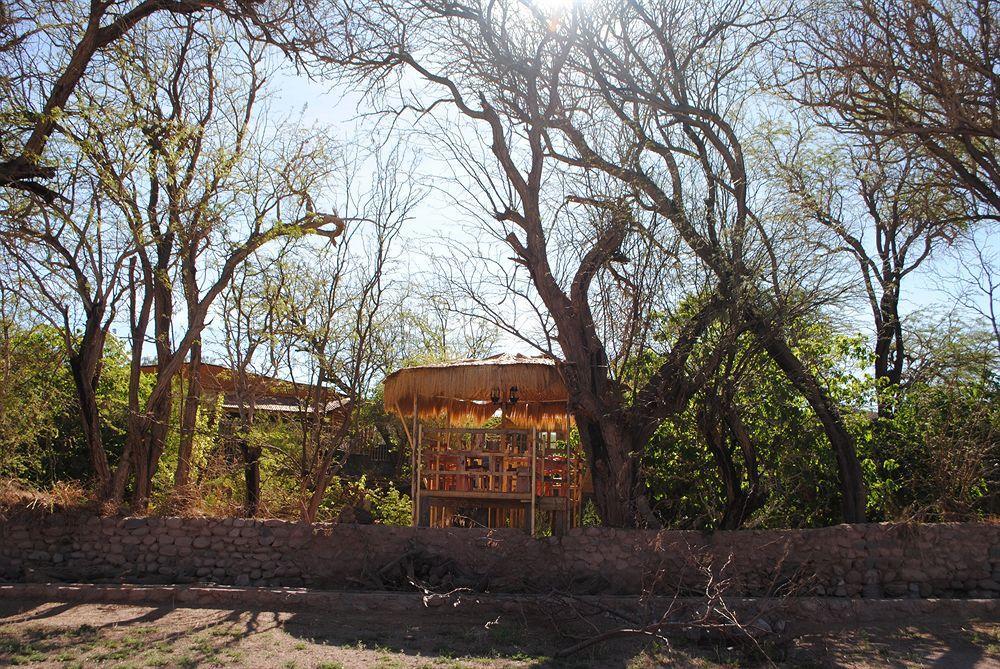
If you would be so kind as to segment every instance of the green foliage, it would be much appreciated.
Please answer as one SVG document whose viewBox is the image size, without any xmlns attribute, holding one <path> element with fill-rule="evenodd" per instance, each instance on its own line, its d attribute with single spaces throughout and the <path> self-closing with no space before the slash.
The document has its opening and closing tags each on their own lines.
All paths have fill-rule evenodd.
<svg viewBox="0 0 1000 669">
<path fill-rule="evenodd" d="M 581 525 L 584 527 L 597 527 L 601 526 L 601 520 L 595 504 L 592 499 L 588 499 L 584 505 L 582 511 Z"/>
<path fill-rule="evenodd" d="M 53 328 L 41 325 L 26 329 L 8 322 L 2 324 L 3 330 L 0 345 L 0 466 L 0 477 L 21 478 L 36 482 L 45 477 L 48 463 L 69 445 L 62 438 L 62 428 L 71 414 L 71 408 L 75 401 L 72 379 L 67 367 L 59 332 Z"/>
<path fill-rule="evenodd" d="M 923 340 L 918 369 L 912 370 L 913 381 L 901 388 L 877 388 L 869 372 L 871 355 L 865 337 L 840 335 L 827 324 L 815 322 L 800 326 L 792 339 L 798 355 L 815 371 L 841 409 L 843 419 L 856 440 L 868 496 L 868 517 L 873 521 L 918 518 L 924 520 L 970 519 L 996 515 L 1000 509 L 1000 385 L 988 372 L 994 365 L 976 333 L 949 328 Z M 839 493 L 836 462 L 815 414 L 773 363 L 748 340 L 740 342 L 737 356 L 746 375 L 726 378 L 736 383 L 738 412 L 758 452 L 764 503 L 746 525 L 761 527 L 806 527 L 838 523 Z M 649 494 L 662 521 L 675 527 L 715 528 L 725 507 L 725 492 L 718 465 L 696 426 L 695 415 L 705 398 L 696 395 L 687 410 L 661 426 L 647 452 L 645 462 Z M 894 410 L 890 416 L 880 418 L 875 415 L 876 394 Z M 733 457 L 745 486 L 744 467 L 738 452 Z"/>
<path fill-rule="evenodd" d="M 825 525 L 838 522 L 839 489 L 835 459 L 821 426 L 807 403 L 773 362 L 748 335 L 737 341 L 730 368 L 720 371 L 721 383 L 733 384 L 738 413 L 757 451 L 763 506 L 750 518 L 749 525 L 760 527 L 795 527 Z M 648 493 L 660 520 L 674 527 L 714 528 L 725 510 L 725 491 L 718 464 L 697 427 L 696 414 L 706 399 L 700 394 L 693 398 L 686 410 L 661 425 L 644 457 Z M 862 410 L 868 391 L 861 373 L 867 355 L 863 338 L 837 335 L 827 323 L 818 321 L 797 325 L 790 339 L 798 356 L 825 381 L 832 395 L 842 403 L 847 422 L 853 430 L 868 421 Z M 734 462 L 746 487 L 747 476 L 740 454 L 734 454 Z M 710 349 L 719 333 L 713 330 L 704 349 Z M 694 351 L 693 358 L 708 354 L 701 349 Z"/>
<path fill-rule="evenodd" d="M 892 417 L 877 420 L 873 426 L 872 457 L 866 463 L 870 494 L 869 507 L 880 518 L 915 518 L 923 520 L 960 520 L 997 514 L 1000 509 L 1000 386 L 992 378 L 979 381 L 935 384 L 915 384 L 898 395 Z"/>
<path fill-rule="evenodd" d="M 410 525 L 412 517 L 412 503 L 409 497 L 390 484 L 370 484 L 366 476 L 362 475 L 359 479 L 353 481 L 342 477 L 334 477 L 327 489 L 321 507 L 320 518 L 326 520 L 337 520 L 345 509 L 362 509 L 370 514 L 374 523 L 388 525 Z"/>
<path fill-rule="evenodd" d="M 950 520 L 988 517 L 1000 513 L 1000 384 L 992 372 L 997 364 L 978 333 L 953 327 L 923 329 L 904 386 L 876 388 L 870 374 L 871 354 L 864 336 L 842 334 L 825 321 L 796 324 L 789 336 L 797 355 L 815 372 L 838 405 L 857 446 L 868 496 L 868 517 L 872 520 Z M 809 527 L 839 522 L 839 491 L 836 461 L 814 412 L 750 335 L 737 340 L 731 359 L 712 383 L 727 384 L 757 456 L 761 502 L 744 525 L 751 527 Z M 21 479 L 30 488 L 48 487 L 59 481 L 86 482 L 90 475 L 74 388 L 58 330 L 44 326 L 25 328 L 5 322 L 0 341 L 0 477 Z M 699 393 L 685 410 L 660 426 L 644 453 L 647 493 L 656 514 L 669 527 L 716 528 L 725 511 L 726 495 L 718 464 L 695 420 L 707 399 Z M 221 397 L 205 396 L 199 412 L 192 467 L 197 509 L 176 498 L 171 479 L 176 465 L 183 383 L 175 389 L 173 425 L 156 476 L 154 507 L 165 513 L 185 509 L 213 515 L 240 514 L 245 500 L 244 453 L 222 417 Z M 242 439 L 260 454 L 261 515 L 296 518 L 303 499 L 301 425 L 294 420 L 260 416 Z M 398 484 L 409 474 L 404 470 L 396 483 L 336 476 L 326 491 L 317 520 L 359 518 L 386 525 L 409 525 L 413 503 Z M 115 464 L 126 434 L 129 357 L 123 344 L 112 337 L 107 345 L 98 397 L 104 421 L 103 438 Z M 354 414 L 356 438 L 376 424 L 397 431 L 396 419 L 385 416 L 377 391 Z M 657 365 L 657 356 L 649 355 L 622 372 L 638 387 Z M 749 491 L 746 465 L 736 449 L 732 456 L 745 494 Z M 704 357 L 722 331 L 712 331 L 692 358 Z M 583 525 L 599 524 L 592 501 L 585 504 Z M 879 404 L 890 409 L 879 418 L 874 409 Z M 665 321 L 663 338 L 668 339 L 670 323 Z M 151 379 L 146 378 L 141 392 L 148 392 Z"/>
<path fill-rule="evenodd" d="M 408 495 L 403 494 L 395 486 L 387 486 L 383 488 L 371 490 L 372 511 L 377 524 L 403 526 L 411 525 L 412 518 L 412 502 Z"/>
<path fill-rule="evenodd" d="M 0 477 L 18 478 L 33 484 L 49 485 L 60 480 L 86 480 L 90 477 L 89 460 L 80 422 L 77 396 L 61 333 L 51 326 L 42 325 L 26 328 L 10 322 L 0 323 L 0 458 Z M 110 336 L 106 348 L 96 400 L 103 416 L 102 439 L 114 462 L 123 449 L 126 427 L 129 358 L 121 342 Z"/>
</svg>

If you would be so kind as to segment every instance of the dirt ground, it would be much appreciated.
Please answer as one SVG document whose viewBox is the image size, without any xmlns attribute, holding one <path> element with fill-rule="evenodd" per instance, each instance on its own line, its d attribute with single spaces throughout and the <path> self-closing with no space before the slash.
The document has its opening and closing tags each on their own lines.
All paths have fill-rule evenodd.
<svg viewBox="0 0 1000 669">
<path fill-rule="evenodd" d="M 551 656 L 585 631 L 544 617 L 532 619 L 520 614 L 503 614 L 496 617 L 417 610 L 411 613 L 380 614 L 337 611 L 328 613 L 206 609 L 66 603 L 46 603 L 0 600 L 0 666 L 59 667 L 268 667 L 334 669 L 373 667 L 378 669 L 488 667 L 604 667 L 641 668 L 663 666 L 700 667 L 774 666 L 791 667 L 1000 667 L 1000 623 L 987 621 L 919 620 L 901 627 L 889 623 L 864 629 L 828 628 L 775 643 L 765 643 L 761 650 L 677 640 L 668 646 L 631 639 L 582 652 L 562 661 Z"/>
</svg>

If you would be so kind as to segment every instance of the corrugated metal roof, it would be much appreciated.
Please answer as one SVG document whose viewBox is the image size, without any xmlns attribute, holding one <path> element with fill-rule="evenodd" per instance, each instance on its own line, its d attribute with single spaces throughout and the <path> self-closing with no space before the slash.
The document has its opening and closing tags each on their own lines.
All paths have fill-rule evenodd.
<svg viewBox="0 0 1000 669">
<path fill-rule="evenodd" d="M 311 405 L 303 407 L 304 401 L 291 397 L 284 397 L 266 396 L 257 398 L 253 403 L 254 411 L 282 413 L 312 413 L 315 408 Z M 238 411 L 241 403 L 234 397 L 226 396 L 221 407 L 225 410 Z M 337 399 L 326 403 L 325 412 L 328 413 L 343 407 L 349 403 L 346 399 Z"/>
</svg>

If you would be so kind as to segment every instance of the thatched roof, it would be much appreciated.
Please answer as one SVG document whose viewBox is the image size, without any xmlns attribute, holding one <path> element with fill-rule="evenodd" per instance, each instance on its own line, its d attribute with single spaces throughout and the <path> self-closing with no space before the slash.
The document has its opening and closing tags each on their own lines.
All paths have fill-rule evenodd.
<svg viewBox="0 0 1000 669">
<path fill-rule="evenodd" d="M 500 407 L 492 402 L 492 395 L 498 390 L 503 398 L 507 399 L 511 387 L 517 387 L 518 402 L 512 406 L 505 406 L 505 414 L 510 421 L 521 427 L 560 428 L 564 426 L 568 394 L 559 371 L 551 358 L 503 354 L 483 359 L 464 360 L 406 368 L 395 371 L 386 378 L 384 388 L 384 401 L 387 409 L 399 411 L 402 415 L 412 415 L 415 397 L 418 417 L 433 418 L 449 414 L 453 423 L 471 422 L 479 425 L 492 418 Z"/>
</svg>

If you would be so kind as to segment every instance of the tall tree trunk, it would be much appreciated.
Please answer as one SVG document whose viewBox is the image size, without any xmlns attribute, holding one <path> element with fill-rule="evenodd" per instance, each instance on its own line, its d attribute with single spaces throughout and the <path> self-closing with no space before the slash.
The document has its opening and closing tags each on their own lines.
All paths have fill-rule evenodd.
<svg viewBox="0 0 1000 669">
<path fill-rule="evenodd" d="M 773 326 L 757 316 L 751 315 L 748 319 L 749 324 L 771 357 L 793 385 L 807 400 L 820 421 L 836 457 L 841 493 L 842 516 L 846 523 L 866 523 L 866 496 L 854 438 L 847 430 L 836 404 L 802 363 L 782 337 L 775 333 Z"/>
<path fill-rule="evenodd" d="M 576 416 L 581 442 L 588 457 L 594 489 L 594 502 L 603 524 L 612 527 L 637 527 L 647 523 L 650 519 L 642 485 L 639 456 L 639 449 L 635 448 L 627 432 L 616 424 L 599 424 L 584 416 Z"/>
<path fill-rule="evenodd" d="M 112 497 L 112 476 L 109 463 L 102 441 L 100 413 L 96 398 L 99 375 L 93 362 L 89 358 L 98 353 L 93 350 L 87 350 L 70 357 L 70 364 L 81 412 L 81 420 L 99 500 L 106 501 Z M 97 347 L 96 344 L 82 344 L 91 348 Z"/>
<path fill-rule="evenodd" d="M 315 522 L 322 501 L 330 481 L 332 464 L 332 445 L 329 454 L 324 456 L 320 464 L 308 479 L 309 484 L 306 491 L 311 487 L 311 492 L 302 508 L 302 521 L 310 523 Z"/>
<path fill-rule="evenodd" d="M 170 393 L 166 393 L 163 399 L 151 408 L 151 420 L 147 424 L 146 433 L 142 443 L 143 460 L 141 469 L 142 473 L 141 478 L 137 470 L 137 493 L 135 498 L 137 511 L 145 512 L 148 508 L 153 488 L 153 480 L 157 472 L 160 459 L 165 449 L 170 427 L 170 423 L 172 404 L 172 397 Z"/>
<path fill-rule="evenodd" d="M 133 496 L 134 511 L 141 514 L 147 510 L 152 489 L 152 482 L 160 458 L 165 448 L 172 408 L 172 387 L 161 386 L 172 381 L 163 377 L 172 357 L 171 329 L 173 310 L 172 288 L 167 280 L 167 268 L 169 261 L 169 249 L 172 239 L 165 239 L 158 242 L 156 271 L 152 273 L 152 312 L 157 360 L 157 376 L 153 393 L 155 396 L 160 388 L 164 390 L 156 400 L 151 399 L 147 407 L 147 413 L 139 423 L 142 433 L 137 435 L 135 457 L 135 488 Z"/>
<path fill-rule="evenodd" d="M 157 472 L 159 460 L 164 450 L 170 427 L 170 417 L 172 405 L 171 393 L 164 393 L 163 399 L 151 407 L 148 415 L 138 422 L 137 427 L 140 432 L 136 435 L 134 452 L 135 486 L 133 494 L 133 512 L 144 513 L 148 508 L 152 492 L 153 480 Z"/>
<path fill-rule="evenodd" d="M 718 521 L 718 528 L 726 530 L 737 529 L 745 519 L 747 496 L 743 489 L 740 476 L 720 425 L 718 413 L 707 406 L 698 410 L 697 421 L 698 427 L 712 456 L 716 463 L 718 473 L 723 484 L 725 504 L 722 517 Z"/>
<path fill-rule="evenodd" d="M 727 393 L 724 400 L 718 397 L 718 409 L 729 432 L 733 445 L 732 451 L 738 447 L 742 455 L 746 485 L 746 489 L 742 505 L 734 510 L 735 515 L 731 529 L 741 528 L 754 512 L 762 507 L 768 496 L 761 486 L 758 455 L 755 447 L 746 428 L 738 414 L 731 393 Z"/>
<path fill-rule="evenodd" d="M 178 460 L 174 478 L 174 483 L 177 488 L 184 488 L 189 485 L 193 447 L 202 390 L 200 379 L 201 347 L 200 341 L 196 341 L 191 348 L 188 370 L 188 379 L 187 392 L 182 413 L 179 440 Z"/>
<path fill-rule="evenodd" d="M 903 370 L 904 348 L 903 338 L 898 309 L 898 291 L 890 287 L 885 287 L 876 312 L 876 338 L 874 352 L 874 375 L 876 383 L 877 410 L 879 418 L 891 418 L 894 413 L 891 391 L 901 383 Z"/>
<path fill-rule="evenodd" d="M 129 309 L 129 320 L 131 344 L 127 406 L 128 410 L 125 447 L 112 477 L 110 501 L 116 506 L 121 504 L 125 497 L 126 488 L 131 474 L 136 470 L 140 442 L 144 433 L 143 418 L 140 409 L 140 399 L 142 354 L 152 306 L 152 294 L 149 288 L 149 278 L 144 266 L 140 269 L 137 260 L 134 256 L 130 262 L 128 273 L 130 290 Z M 137 299 L 141 286 L 143 287 L 141 300 Z"/>
<path fill-rule="evenodd" d="M 729 401 L 708 390 L 697 418 L 698 427 L 715 461 L 724 487 L 725 507 L 718 523 L 719 529 L 730 530 L 739 529 L 763 503 L 764 495 L 760 488 L 756 454 L 743 425 Z M 744 469 L 742 473 L 737 467 L 733 452 L 738 445 L 742 454 Z"/>
</svg>

